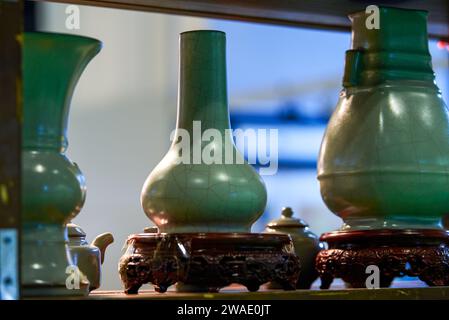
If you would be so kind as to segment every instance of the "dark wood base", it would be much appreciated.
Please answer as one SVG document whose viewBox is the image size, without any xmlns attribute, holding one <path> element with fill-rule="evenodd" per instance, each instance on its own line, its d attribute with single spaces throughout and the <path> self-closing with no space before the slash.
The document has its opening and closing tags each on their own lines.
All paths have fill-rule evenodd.
<svg viewBox="0 0 449 320">
<path fill-rule="evenodd" d="M 328 243 L 329 249 L 321 251 L 318 255 L 316 261 L 316 267 L 321 279 L 321 289 L 328 289 L 334 278 L 341 278 L 353 288 L 366 288 L 366 279 L 372 274 L 365 269 L 370 265 L 378 266 L 380 273 L 380 287 L 389 287 L 394 278 L 405 276 L 417 277 L 430 286 L 449 286 L 449 232 L 442 230 L 398 230 L 386 229 L 384 230 L 350 231 L 339 231 L 323 234 L 320 239 Z"/>
<path fill-rule="evenodd" d="M 146 233 L 129 236 L 127 243 L 128 247 L 127 251 L 120 260 L 119 271 L 126 293 L 135 294 L 144 283 L 153 283 L 157 292 L 165 292 L 168 287 L 178 282 L 185 288 L 189 287 L 207 291 L 216 292 L 220 289 L 233 283 L 243 284 L 249 291 L 257 291 L 262 284 L 271 281 L 279 282 L 284 290 L 294 290 L 299 276 L 300 268 L 299 258 L 295 255 L 291 240 L 287 235 L 271 234 L 231 233 L 197 233 L 175 234 Z"/>
</svg>

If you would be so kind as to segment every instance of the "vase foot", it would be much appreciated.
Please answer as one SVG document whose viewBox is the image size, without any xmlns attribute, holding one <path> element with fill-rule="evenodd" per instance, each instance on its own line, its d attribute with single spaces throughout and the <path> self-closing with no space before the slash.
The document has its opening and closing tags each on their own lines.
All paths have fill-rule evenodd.
<svg viewBox="0 0 449 320">
<path fill-rule="evenodd" d="M 449 232 L 444 230 L 418 229 L 401 230 L 385 229 L 386 230 L 350 231 L 339 231 L 323 234 L 320 239 L 328 243 L 329 249 L 321 251 L 318 255 L 316 261 L 316 267 L 321 279 L 321 289 L 328 289 L 334 278 L 340 278 L 354 288 L 366 288 L 377 282 L 371 277 L 377 269 L 379 277 L 377 283 L 380 287 L 389 287 L 395 278 L 405 276 L 417 277 L 430 286 L 449 286 Z"/>
<path fill-rule="evenodd" d="M 87 295 L 89 292 L 89 281 L 73 262 L 67 243 L 67 229 L 61 225 L 51 224 L 27 224 L 25 223 L 22 230 L 22 240 L 21 247 L 22 251 L 21 268 L 21 287 L 23 296 L 74 296 Z"/>
<path fill-rule="evenodd" d="M 217 292 L 222 288 L 231 284 L 236 283 L 246 286 L 249 291 L 257 291 L 262 284 L 272 281 L 282 284 L 282 289 L 289 290 L 294 289 L 300 272 L 299 258 L 295 255 L 291 241 L 287 235 L 269 234 L 235 233 L 188 233 L 168 234 L 147 233 L 129 236 L 127 252 L 121 259 L 119 265 L 119 272 L 126 292 L 136 293 L 141 285 L 147 283 L 153 283 L 157 292 L 165 292 L 171 285 L 178 283 L 179 290 L 184 292 L 188 291 Z"/>
</svg>

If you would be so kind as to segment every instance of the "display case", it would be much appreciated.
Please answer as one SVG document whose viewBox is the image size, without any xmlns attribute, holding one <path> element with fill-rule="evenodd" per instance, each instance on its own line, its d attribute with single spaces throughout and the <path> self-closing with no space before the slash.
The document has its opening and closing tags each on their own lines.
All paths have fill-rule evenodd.
<svg viewBox="0 0 449 320">
<path fill-rule="evenodd" d="M 0 41 L 3 47 L 0 51 L 1 61 L 9 61 L 2 66 L 0 81 L 1 99 L 0 128 L 0 291 L 2 298 L 19 297 L 20 291 L 19 285 L 20 274 L 19 270 L 20 226 L 21 207 L 20 203 L 21 165 L 21 128 L 22 104 L 21 41 L 23 34 L 23 0 L 16 1 L 1 1 L 0 6 Z M 193 16 L 289 26 L 297 28 L 306 28 L 345 31 L 350 32 L 350 22 L 347 18 L 348 13 L 363 10 L 372 3 L 368 1 L 328 1 L 324 0 L 308 1 L 268 0 L 254 1 L 222 0 L 169 0 L 165 1 L 151 0 L 110 0 L 106 1 L 69 0 L 54 2 L 150 12 L 189 16 Z M 182 299 L 199 298 L 212 299 L 217 298 L 240 299 L 326 299 L 330 298 L 353 299 L 419 299 L 434 298 L 449 299 L 448 287 L 365 290 L 367 289 L 322 291 L 316 290 L 300 290 L 292 292 L 266 291 L 255 293 L 248 293 L 238 286 L 233 291 L 216 294 L 202 294 L 198 293 L 186 294 L 170 292 L 163 295 L 155 293 L 144 293 L 138 296 L 130 296 L 117 292 L 96 292 L 90 295 L 88 299 L 100 299 L 119 298 L 134 299 L 138 298 L 149 299 Z M 386 5 L 409 9 L 422 9 L 429 11 L 428 30 L 430 38 L 445 42 L 449 41 L 449 1 L 438 0 L 424 1 L 411 0 L 398 2 L 384 1 L 377 1 L 375 5 Z"/>
</svg>

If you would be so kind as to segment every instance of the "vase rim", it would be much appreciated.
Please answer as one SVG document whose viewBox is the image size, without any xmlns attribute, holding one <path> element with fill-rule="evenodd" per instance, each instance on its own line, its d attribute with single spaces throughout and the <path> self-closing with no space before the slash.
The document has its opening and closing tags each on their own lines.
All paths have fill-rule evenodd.
<svg viewBox="0 0 449 320">
<path fill-rule="evenodd" d="M 180 33 L 180 35 L 184 35 L 190 33 L 200 33 L 221 34 L 226 35 L 226 33 L 222 31 L 218 30 L 208 29 L 200 29 L 196 30 L 191 30 L 185 31 Z"/>
<path fill-rule="evenodd" d="M 23 33 L 26 35 L 37 35 L 53 37 L 68 38 L 76 39 L 91 40 L 92 42 L 96 42 L 100 44 L 102 44 L 103 43 L 99 40 L 95 38 L 88 36 L 80 35 L 65 33 L 54 32 L 36 31 L 28 31 Z"/>
<path fill-rule="evenodd" d="M 381 10 L 392 11 L 402 11 L 416 12 L 420 12 L 426 15 L 427 16 L 429 12 L 428 10 L 422 9 L 403 8 L 397 7 L 396 7 L 381 5 L 376 6 Z M 355 11 L 348 14 L 348 16 L 350 19 L 355 16 L 361 14 L 366 14 L 366 11 L 364 10 L 357 10 L 359 11 Z"/>
</svg>

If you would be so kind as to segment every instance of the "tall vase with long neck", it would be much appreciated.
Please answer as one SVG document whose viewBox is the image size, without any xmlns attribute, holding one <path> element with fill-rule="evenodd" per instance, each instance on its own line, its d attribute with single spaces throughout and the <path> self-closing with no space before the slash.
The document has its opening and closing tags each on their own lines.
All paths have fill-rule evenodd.
<svg viewBox="0 0 449 320">
<path fill-rule="evenodd" d="M 101 43 L 94 39 L 71 35 L 44 33 L 24 33 L 23 58 L 24 98 L 22 149 L 22 258 L 21 263 L 23 291 L 25 295 L 70 295 L 83 294 L 82 289 L 87 287 L 73 265 L 68 251 L 66 223 L 76 216 L 83 206 L 86 192 L 85 180 L 77 165 L 69 160 L 65 154 L 68 143 L 66 134 L 70 102 L 76 84 L 87 63 L 100 51 Z"/>
<path fill-rule="evenodd" d="M 266 204 L 266 189 L 260 177 L 250 165 L 245 162 L 234 146 L 230 126 L 227 98 L 226 77 L 225 36 L 224 32 L 203 30 L 182 33 L 180 39 L 180 73 L 177 126 L 172 144 L 167 154 L 147 178 L 142 191 L 141 202 L 146 214 L 159 228 L 161 232 L 174 233 L 203 232 L 249 232 L 251 226 L 262 213 Z"/>
<path fill-rule="evenodd" d="M 427 27 L 427 13 L 423 11 L 397 9 L 380 7 L 380 28 L 367 29 L 366 22 L 369 16 L 363 11 L 350 16 L 352 23 L 352 49 L 347 51 L 343 87 L 337 106 L 329 122 L 321 147 L 318 166 L 318 177 L 323 199 L 330 209 L 344 220 L 343 230 L 386 229 L 441 229 L 441 217 L 449 211 L 449 113 L 436 84 L 428 48 Z"/>
</svg>

